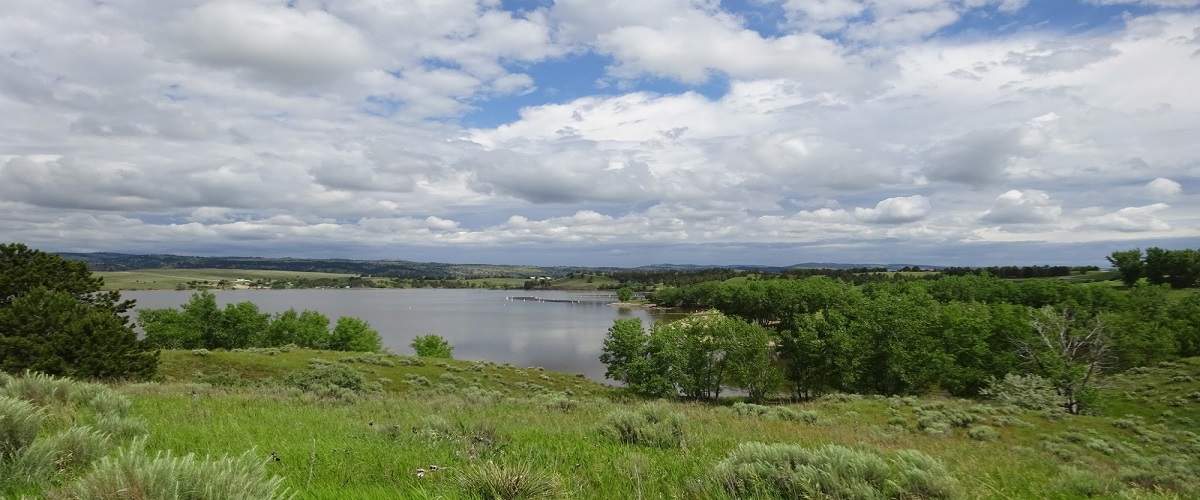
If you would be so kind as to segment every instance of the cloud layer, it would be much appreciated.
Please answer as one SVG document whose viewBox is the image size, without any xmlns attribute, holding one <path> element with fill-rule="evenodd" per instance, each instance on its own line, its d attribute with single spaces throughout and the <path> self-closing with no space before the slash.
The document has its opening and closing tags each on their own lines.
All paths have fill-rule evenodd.
<svg viewBox="0 0 1200 500">
<path fill-rule="evenodd" d="M 905 248 L 940 248 L 945 259 L 960 262 L 981 245 L 1137 244 L 1146 240 L 1191 242 L 1200 236 L 1200 208 L 1193 190 L 1200 163 L 1200 17 L 1194 2 L 1092 1 L 1077 10 L 1139 5 L 1091 26 L 1044 24 L 1025 0 L 764 0 L 741 12 L 708 0 L 561 0 L 512 11 L 493 0 L 296 2 L 12 0 L 0 15 L 0 197 L 0 238 L 60 249 L 406 258 L 416 254 L 507 261 L 578 251 L 583 265 L 596 248 L 672 248 L 666 260 L 691 263 L 715 257 L 705 249 L 754 244 L 765 260 L 781 258 L 763 247 L 789 247 L 796 262 L 836 247 L 903 261 Z M 605 261 L 641 265 L 651 256 L 635 251 Z M 1100 258 L 1082 251 L 1060 257 L 1090 262 Z M 598 77 L 581 83 L 572 75 L 591 71 Z"/>
</svg>

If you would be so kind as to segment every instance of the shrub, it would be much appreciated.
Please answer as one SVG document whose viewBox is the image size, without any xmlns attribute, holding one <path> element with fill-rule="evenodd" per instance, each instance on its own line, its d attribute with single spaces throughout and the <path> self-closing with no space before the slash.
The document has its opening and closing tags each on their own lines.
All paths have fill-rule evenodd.
<svg viewBox="0 0 1200 500">
<path fill-rule="evenodd" d="M 93 427 L 100 431 L 120 440 L 128 440 L 148 434 L 147 424 L 143 420 L 130 417 L 124 417 L 112 414 L 107 414 L 101 416 L 95 423 Z"/>
<path fill-rule="evenodd" d="M 100 414 L 122 416 L 127 415 L 131 407 L 131 401 L 123 395 L 111 390 L 105 390 L 98 393 L 85 404 Z"/>
<path fill-rule="evenodd" d="M 1020 375 L 1009 373 L 1002 379 L 993 379 L 989 381 L 988 386 L 981 391 L 981 395 L 1002 403 L 1035 410 L 1055 410 L 1063 408 L 1063 401 L 1050 381 L 1037 375 Z"/>
<path fill-rule="evenodd" d="M 749 403 L 737 402 L 732 407 L 735 413 L 741 416 L 752 416 L 769 419 L 789 421 L 799 421 L 807 423 L 815 423 L 818 418 L 818 414 L 812 411 L 804 410 L 795 410 L 790 408 L 779 406 L 769 406 L 753 404 Z"/>
<path fill-rule="evenodd" d="M 683 417 L 664 406 L 647 405 L 635 411 L 618 410 L 609 414 L 601 425 L 601 433 L 623 443 L 665 448 L 682 447 L 684 437 L 682 427 Z"/>
<path fill-rule="evenodd" d="M 108 435 L 85 426 L 76 426 L 54 435 L 38 439 L 24 449 L 16 460 L 16 468 L 26 480 L 35 481 L 48 479 L 55 475 L 81 469 L 108 452 L 111 447 L 111 440 Z"/>
<path fill-rule="evenodd" d="M 999 438 L 999 433 L 992 427 L 985 425 L 977 425 L 968 429 L 967 433 L 970 438 L 979 441 L 992 441 Z"/>
<path fill-rule="evenodd" d="M 432 334 L 418 336 L 414 338 L 410 345 L 414 350 L 417 356 L 431 358 L 443 358 L 448 359 L 452 358 L 453 348 L 446 339 L 440 336 Z"/>
<path fill-rule="evenodd" d="M 489 500 L 525 499 L 530 500 L 559 498 L 561 494 L 559 479 L 553 474 L 534 468 L 527 462 L 505 465 L 498 465 L 490 461 L 465 468 L 457 479 L 462 491 L 470 496 Z"/>
<path fill-rule="evenodd" d="M 368 390 L 368 384 L 362 373 L 351 367 L 341 364 L 313 364 L 305 370 L 291 373 L 285 379 L 285 383 L 305 391 L 314 392 L 325 390 L 330 387 L 337 387 L 356 392 L 363 392 Z"/>
<path fill-rule="evenodd" d="M 102 385 L 75 381 L 68 378 L 27 371 L 22 377 L 10 378 L 0 390 L 0 394 L 7 395 L 14 398 L 25 400 L 42 407 L 59 406 L 70 404 L 85 405 L 91 402 L 94 398 L 103 393 L 112 393 L 111 389 Z"/>
<path fill-rule="evenodd" d="M 939 461 L 911 449 L 885 456 L 877 452 L 853 449 L 835 445 L 807 448 L 792 444 L 752 443 L 741 444 L 713 468 L 712 476 L 728 493 L 737 498 L 760 497 L 783 498 L 950 498 L 955 494 L 956 484 Z"/>
<path fill-rule="evenodd" d="M 1113 481 L 1100 476 L 1093 472 L 1070 466 L 1065 466 L 1060 469 L 1060 473 L 1056 483 L 1057 488 L 1075 497 L 1096 497 L 1111 494 L 1115 488 Z"/>
<path fill-rule="evenodd" d="M 249 452 L 238 457 L 198 458 L 194 455 L 176 456 L 161 452 L 149 456 L 138 444 L 122 450 L 115 455 L 102 458 L 91 471 L 70 484 L 49 493 L 47 497 L 54 500 L 129 499 L 181 500 L 219 500 L 235 498 L 250 500 L 286 498 L 290 497 L 279 478 L 269 476 L 265 468 L 265 462 L 256 458 Z"/>
<path fill-rule="evenodd" d="M 5 396 L 0 396 L 0 463 L 12 457 L 21 449 L 33 442 L 39 431 L 44 418 L 43 412 L 28 402 Z"/>
</svg>

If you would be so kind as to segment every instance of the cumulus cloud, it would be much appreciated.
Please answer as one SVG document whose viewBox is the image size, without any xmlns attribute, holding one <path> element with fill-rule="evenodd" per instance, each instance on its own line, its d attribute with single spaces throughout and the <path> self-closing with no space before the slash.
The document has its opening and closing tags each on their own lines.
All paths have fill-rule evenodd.
<svg viewBox="0 0 1200 500">
<path fill-rule="evenodd" d="M 1095 228 L 1127 232 L 1167 231 L 1171 229 L 1170 225 L 1156 215 L 1170 208 L 1167 204 L 1157 203 L 1150 205 L 1135 207 L 1128 207 L 1106 214 L 1087 218 L 1085 222 L 1086 226 Z"/>
<path fill-rule="evenodd" d="M 1035 190 L 1010 190 L 998 196 L 990 209 L 982 214 L 981 219 L 986 222 L 1003 224 L 1020 223 L 1043 223 L 1056 221 L 1062 213 L 1062 207 L 1054 202 L 1047 193 Z"/>
<path fill-rule="evenodd" d="M 863 221 L 873 223 L 906 223 L 921 220 L 928 216 L 931 210 L 931 205 L 928 199 L 920 194 L 911 196 L 888 198 L 881 201 L 873 208 L 864 208 L 860 207 L 855 209 L 855 217 Z"/>
<path fill-rule="evenodd" d="M 1197 236 L 1198 199 L 1179 184 L 1195 177 L 1200 152 L 1196 12 L 1142 9 L 1098 30 L 1026 23 L 1016 0 L 846 0 L 749 2 L 787 14 L 776 26 L 712 0 L 557 0 L 513 9 L 493 0 L 397 1 L 94 2 L 10 0 L 0 21 L 0 130 L 0 238 L 71 249 L 195 251 L 295 249 L 296 253 L 336 254 L 343 245 L 397 258 L 388 248 L 608 245 L 764 245 L 853 248 L 937 246 L 952 251 L 977 240 L 1043 242 Z"/>
<path fill-rule="evenodd" d="M 1178 196 L 1182 193 L 1182 184 L 1168 178 L 1158 177 L 1147 183 L 1144 187 L 1149 194 L 1157 198 L 1170 198 Z"/>
</svg>

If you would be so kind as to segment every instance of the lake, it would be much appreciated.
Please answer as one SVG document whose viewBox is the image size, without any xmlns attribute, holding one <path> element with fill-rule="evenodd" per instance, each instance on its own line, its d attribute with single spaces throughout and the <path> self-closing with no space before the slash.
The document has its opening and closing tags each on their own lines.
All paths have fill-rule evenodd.
<svg viewBox="0 0 1200 500">
<path fill-rule="evenodd" d="M 330 317 L 331 322 L 342 316 L 354 316 L 368 321 L 381 335 L 385 346 L 397 354 L 411 354 L 410 342 L 414 336 L 431 333 L 443 336 L 455 347 L 454 356 L 458 359 L 485 360 L 522 366 L 537 366 L 568 373 L 582 373 L 594 380 L 604 381 L 604 367 L 598 360 L 603 340 L 614 319 L 639 317 L 648 328 L 654 321 L 670 318 L 668 313 L 612 306 L 616 296 L 594 292 L 453 289 L 308 289 L 304 290 L 214 290 L 219 305 L 251 300 L 264 312 L 277 313 L 291 308 L 316 310 Z M 186 303 L 193 291 L 123 291 L 123 297 L 137 300 L 137 309 L 175 307 Z M 580 302 L 550 302 L 510 300 L 521 295 L 553 300 L 572 300 Z"/>
</svg>

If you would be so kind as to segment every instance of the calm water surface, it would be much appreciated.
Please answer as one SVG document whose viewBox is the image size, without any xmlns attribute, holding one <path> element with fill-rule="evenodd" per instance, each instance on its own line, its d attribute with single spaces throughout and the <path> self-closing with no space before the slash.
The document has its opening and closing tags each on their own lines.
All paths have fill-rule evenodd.
<svg viewBox="0 0 1200 500">
<path fill-rule="evenodd" d="M 615 318 L 639 317 L 647 327 L 656 320 L 670 319 L 665 313 L 611 306 L 616 297 L 595 292 L 450 289 L 342 289 L 338 290 L 238 290 L 214 291 L 219 304 L 252 301 L 264 312 L 277 313 L 291 308 L 318 310 L 335 321 L 340 316 L 354 316 L 364 319 L 380 332 L 386 347 L 397 353 L 410 354 L 409 342 L 417 335 L 435 333 L 448 339 L 455 348 L 455 358 L 513 363 L 518 366 L 539 366 L 558 371 L 584 374 L 595 380 L 603 380 L 604 368 L 598 359 L 603 338 Z M 137 300 L 137 309 L 180 306 L 192 295 L 191 291 L 126 291 L 122 296 Z M 570 299 L 584 301 L 580 303 L 533 302 L 510 300 L 511 296 L 535 296 L 548 299 Z"/>
</svg>

